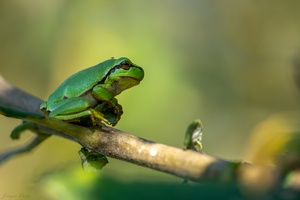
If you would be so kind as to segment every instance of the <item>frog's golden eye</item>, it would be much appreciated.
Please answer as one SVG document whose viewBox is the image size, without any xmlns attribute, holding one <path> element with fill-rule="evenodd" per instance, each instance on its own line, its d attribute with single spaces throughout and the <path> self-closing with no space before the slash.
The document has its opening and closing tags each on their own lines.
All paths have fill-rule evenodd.
<svg viewBox="0 0 300 200">
<path fill-rule="evenodd" d="M 131 66 L 132 65 L 130 61 L 129 60 L 125 60 L 121 62 L 120 65 L 122 69 L 128 70 Z"/>
</svg>

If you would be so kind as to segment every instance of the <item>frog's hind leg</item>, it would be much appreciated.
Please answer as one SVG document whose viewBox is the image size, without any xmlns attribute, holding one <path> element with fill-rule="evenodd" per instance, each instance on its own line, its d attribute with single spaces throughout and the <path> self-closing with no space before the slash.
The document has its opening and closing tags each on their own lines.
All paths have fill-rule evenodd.
<svg viewBox="0 0 300 200">
<path fill-rule="evenodd" d="M 101 123 L 99 123 L 98 124 L 97 119 L 104 122 L 109 125 L 112 124 L 106 119 L 105 119 L 103 115 L 99 112 L 94 109 L 90 108 L 88 110 L 80 111 L 82 112 L 72 114 L 64 115 L 58 115 L 54 116 L 54 118 L 70 122 L 79 121 L 80 121 L 80 118 L 88 116 L 90 116 L 90 117 L 92 121 L 93 125 L 97 125 L 101 126 Z"/>
<path fill-rule="evenodd" d="M 93 125 L 99 125 L 102 123 L 99 123 L 95 120 L 97 119 L 110 125 L 111 124 L 108 120 L 104 118 L 103 114 L 96 110 L 92 108 L 91 107 L 90 102 L 88 99 L 81 97 L 73 97 L 75 98 L 70 98 L 62 101 L 59 106 L 58 106 L 53 110 L 50 112 L 49 117 L 58 119 L 70 122 L 76 122 L 80 121 L 81 118 L 88 116 L 91 118 Z"/>
</svg>

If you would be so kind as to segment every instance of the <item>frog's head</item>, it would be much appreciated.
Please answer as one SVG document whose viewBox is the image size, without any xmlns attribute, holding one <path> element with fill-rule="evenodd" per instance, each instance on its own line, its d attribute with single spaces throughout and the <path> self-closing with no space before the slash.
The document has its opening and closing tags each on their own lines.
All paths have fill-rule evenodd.
<svg viewBox="0 0 300 200">
<path fill-rule="evenodd" d="M 114 63 L 112 68 L 110 70 L 107 75 L 107 77 L 104 83 L 110 85 L 111 87 L 110 89 L 113 94 L 116 95 L 127 89 L 139 84 L 140 82 L 144 77 L 144 72 L 142 68 L 137 65 L 133 64 L 128 58 L 123 57 L 118 59 L 114 59 Z"/>
</svg>

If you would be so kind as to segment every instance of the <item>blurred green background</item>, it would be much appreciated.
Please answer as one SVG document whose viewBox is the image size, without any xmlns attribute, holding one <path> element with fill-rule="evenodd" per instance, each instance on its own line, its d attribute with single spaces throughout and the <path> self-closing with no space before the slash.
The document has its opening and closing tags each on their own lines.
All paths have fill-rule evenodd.
<svg viewBox="0 0 300 200">
<path fill-rule="evenodd" d="M 299 117 L 299 94 L 293 79 L 292 61 L 300 46 L 300 2 L 296 0 L 281 1 L 277 0 L 258 1 L 254 0 L 226 0 L 222 1 L 196 0 L 181 1 L 177 0 L 128 1 L 90 1 L 68 0 L 63 1 L 13 0 L 0 1 L 0 73 L 10 83 L 44 100 L 62 81 L 75 72 L 103 61 L 111 57 L 125 56 L 145 69 L 145 78 L 140 85 L 122 93 L 118 99 L 124 110 L 124 114 L 116 128 L 160 143 L 182 148 L 184 133 L 187 125 L 196 118 L 200 118 L 204 126 L 203 146 L 206 153 L 227 159 L 248 160 L 246 147 L 250 144 L 251 132 L 266 119 L 285 113 L 283 118 L 289 117 L 293 112 L 293 119 Z M 81 146 L 64 139 L 53 137 L 31 153 L 9 161 L 0 167 L 0 195 L 6 194 L 15 195 L 22 193 L 33 198 L 41 197 L 52 199 L 61 192 L 72 196 L 75 187 L 66 187 L 67 183 L 58 180 L 54 181 L 56 175 L 67 168 L 78 168 L 80 161 L 77 152 Z M 109 159 L 110 164 L 103 169 L 105 176 L 128 184 L 136 181 L 147 182 L 155 182 L 180 183 L 182 179 L 120 161 Z M 0 116 L 1 136 L 0 143 L 1 151 L 22 144 L 31 138 L 31 133 L 26 133 L 20 141 L 10 141 L 9 132 L 21 121 Z M 299 128 L 296 120 L 286 128 Z"/>
</svg>

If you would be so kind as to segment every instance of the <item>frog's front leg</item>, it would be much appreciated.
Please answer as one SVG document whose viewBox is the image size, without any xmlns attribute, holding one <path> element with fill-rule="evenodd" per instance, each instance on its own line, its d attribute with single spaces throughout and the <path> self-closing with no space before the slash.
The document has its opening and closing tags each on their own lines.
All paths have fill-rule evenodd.
<svg viewBox="0 0 300 200">
<path fill-rule="evenodd" d="M 98 124 L 96 123 L 98 122 L 94 119 L 98 119 L 108 124 L 110 124 L 110 122 L 104 118 L 104 116 L 99 112 L 91 107 L 91 104 L 89 100 L 85 98 L 81 97 L 73 97 L 61 101 L 56 104 L 51 104 L 53 105 L 49 108 L 50 110 L 49 117 L 58 119 L 66 121 L 73 122 L 79 121 L 82 117 L 90 116 L 91 119 L 94 125 Z"/>
<path fill-rule="evenodd" d="M 115 98 L 114 97 L 109 90 L 102 85 L 97 85 L 93 88 L 92 92 L 93 96 L 100 101 L 110 104 L 109 108 L 110 107 L 115 107 L 117 104 L 117 99 Z"/>
<path fill-rule="evenodd" d="M 108 90 L 105 86 L 106 85 L 97 85 L 93 88 L 92 92 L 93 96 L 97 99 L 103 103 L 101 103 L 94 108 L 103 114 L 104 114 L 105 118 L 110 121 L 113 126 L 115 126 L 120 119 L 120 118 L 123 113 L 122 106 L 119 104 L 118 103 L 117 99 L 113 96 L 111 91 Z"/>
</svg>

